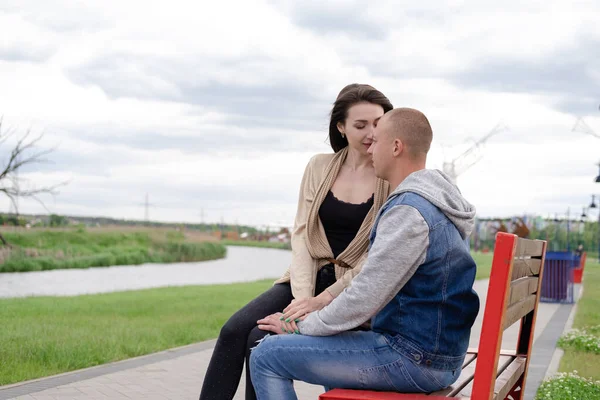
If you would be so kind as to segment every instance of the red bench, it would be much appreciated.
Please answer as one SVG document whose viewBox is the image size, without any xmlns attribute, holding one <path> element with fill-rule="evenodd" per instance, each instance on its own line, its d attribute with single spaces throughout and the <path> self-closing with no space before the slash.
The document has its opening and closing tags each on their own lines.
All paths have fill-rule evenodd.
<svg viewBox="0 0 600 400">
<path fill-rule="evenodd" d="M 580 259 L 579 266 L 575 268 L 574 269 L 574 273 L 573 282 L 576 283 L 582 283 L 582 278 L 587 256 L 587 252 L 583 252 Z"/>
<path fill-rule="evenodd" d="M 470 349 L 465 359 L 460 377 L 453 385 L 443 390 L 429 394 L 406 394 L 387 392 L 339 389 L 333 389 L 319 396 L 319 400 L 441 400 L 449 397 L 476 400 L 507 399 L 522 400 L 532 348 L 533 338 L 546 249 L 546 241 L 523 239 L 513 234 L 500 232 L 497 235 L 480 339 L 479 349 Z M 520 320 L 520 330 L 516 350 L 506 351 L 500 349 L 504 330 Z"/>
</svg>

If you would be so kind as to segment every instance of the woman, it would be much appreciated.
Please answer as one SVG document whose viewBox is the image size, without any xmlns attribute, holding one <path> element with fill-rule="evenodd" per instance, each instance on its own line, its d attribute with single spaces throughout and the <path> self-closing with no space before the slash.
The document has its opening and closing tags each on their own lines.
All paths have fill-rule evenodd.
<svg viewBox="0 0 600 400">
<path fill-rule="evenodd" d="M 251 350 L 269 333 L 258 328 L 257 321 L 274 313 L 284 310 L 289 334 L 296 329 L 294 320 L 310 312 L 322 309 L 341 293 L 359 271 L 366 258 L 369 234 L 376 214 L 389 194 L 388 182 L 376 178 L 370 156 L 367 152 L 371 142 L 373 128 L 382 115 L 394 107 L 381 92 L 368 85 L 352 83 L 341 90 L 332 108 L 329 129 L 329 138 L 334 154 L 319 154 L 311 158 L 305 170 L 301 185 L 297 212 L 291 240 L 292 260 L 289 270 L 269 290 L 253 300 L 233 315 L 222 328 L 206 374 L 199 400 L 232 399 L 237 389 L 246 359 L 246 400 L 257 399 L 250 378 L 248 363 Z"/>
</svg>

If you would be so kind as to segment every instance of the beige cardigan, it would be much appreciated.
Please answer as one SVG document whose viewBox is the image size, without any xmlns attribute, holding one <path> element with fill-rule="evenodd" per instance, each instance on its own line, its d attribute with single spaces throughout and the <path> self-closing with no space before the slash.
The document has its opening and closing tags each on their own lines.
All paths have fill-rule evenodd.
<svg viewBox="0 0 600 400">
<path fill-rule="evenodd" d="M 297 299 L 310 297 L 314 296 L 317 271 L 323 266 L 330 263 L 333 254 L 327 240 L 324 229 L 318 215 L 318 210 L 321 204 L 312 204 L 320 199 L 320 203 L 335 181 L 336 173 L 347 156 L 347 148 L 337 153 L 325 154 L 318 154 L 312 157 L 305 170 L 301 183 L 297 212 L 291 237 L 292 257 L 291 265 L 282 278 L 278 279 L 275 283 L 290 282 L 293 296 Z M 335 264 L 335 274 L 337 281 L 326 289 L 333 297 L 337 297 L 360 271 L 367 257 L 368 243 L 368 237 L 377 212 L 389 195 L 389 183 L 379 179 L 373 205 L 355 238 L 346 249 L 339 255 L 337 260 L 341 265 Z"/>
</svg>

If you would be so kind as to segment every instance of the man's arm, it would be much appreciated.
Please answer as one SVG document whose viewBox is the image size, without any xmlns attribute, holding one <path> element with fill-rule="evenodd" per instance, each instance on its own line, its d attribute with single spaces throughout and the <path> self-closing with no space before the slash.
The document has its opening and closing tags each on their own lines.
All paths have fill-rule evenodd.
<svg viewBox="0 0 600 400">
<path fill-rule="evenodd" d="M 347 288 L 327 306 L 321 310 L 309 314 L 306 319 L 297 325 L 302 334 L 316 336 L 326 336 L 353 329 L 368 320 L 383 308 L 398 292 L 410 278 L 425 259 L 429 241 L 429 227 L 419 212 L 413 207 L 405 205 L 398 205 L 385 212 L 379 221 L 376 237 L 361 272 L 353 280 L 351 286 Z"/>
<path fill-rule="evenodd" d="M 334 298 L 338 296 L 344 289 L 352 284 L 352 280 L 359 274 L 366 261 L 367 257 L 367 253 L 365 253 L 359 260 L 354 268 L 350 269 L 346 272 L 335 282 L 325 290 Z"/>
</svg>

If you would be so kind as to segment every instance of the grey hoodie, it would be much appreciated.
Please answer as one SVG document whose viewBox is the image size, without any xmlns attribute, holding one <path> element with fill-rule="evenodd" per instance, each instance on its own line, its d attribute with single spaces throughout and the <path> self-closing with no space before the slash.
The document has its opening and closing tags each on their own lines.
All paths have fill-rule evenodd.
<svg viewBox="0 0 600 400">
<path fill-rule="evenodd" d="M 401 204 L 392 207 L 381 216 L 381 210 L 377 218 L 376 237 L 369 251 L 368 258 L 361 271 L 352 281 L 351 285 L 322 310 L 308 314 L 306 319 L 297 325 L 302 334 L 316 336 L 332 335 L 355 328 L 372 318 L 398 293 L 426 258 L 429 244 L 429 227 L 417 209 L 411 206 Z M 444 173 L 438 170 L 424 169 L 411 174 L 392 192 L 383 208 L 394 198 L 406 192 L 412 192 L 421 196 L 439 208 L 457 228 L 464 240 L 472 233 L 476 208 L 463 198 L 459 190 Z"/>
</svg>

